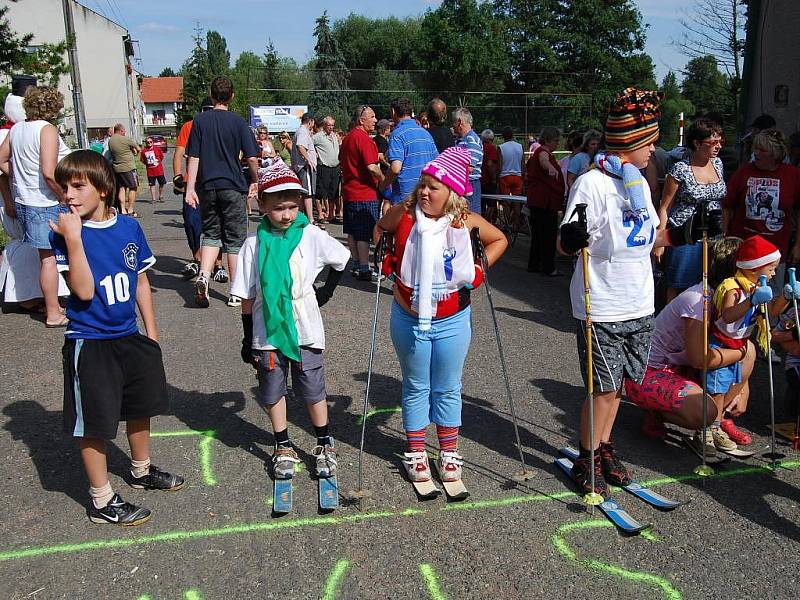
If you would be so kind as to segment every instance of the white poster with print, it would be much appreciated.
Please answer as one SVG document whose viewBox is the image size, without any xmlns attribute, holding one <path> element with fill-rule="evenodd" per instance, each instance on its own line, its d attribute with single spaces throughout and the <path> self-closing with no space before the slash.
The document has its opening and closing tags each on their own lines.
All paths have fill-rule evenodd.
<svg viewBox="0 0 800 600">
<path fill-rule="evenodd" d="M 780 188 L 780 179 L 765 177 L 750 177 L 748 180 L 746 202 L 746 219 L 764 221 L 766 230 L 773 232 L 779 231 L 783 228 L 785 220 L 785 213 L 779 208 Z"/>
</svg>

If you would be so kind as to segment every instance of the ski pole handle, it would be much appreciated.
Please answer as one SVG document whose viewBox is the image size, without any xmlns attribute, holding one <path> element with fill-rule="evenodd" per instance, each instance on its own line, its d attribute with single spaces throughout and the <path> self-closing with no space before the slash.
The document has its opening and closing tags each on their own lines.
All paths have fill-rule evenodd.
<svg viewBox="0 0 800 600">
<path fill-rule="evenodd" d="M 480 238 L 480 232 L 479 227 L 475 227 L 470 232 L 473 248 L 474 260 L 480 262 L 482 266 L 484 266 L 486 257 L 485 252 L 485 248 Z"/>
<path fill-rule="evenodd" d="M 587 203 L 581 203 L 576 205 L 574 210 L 578 215 L 578 221 L 584 228 L 588 228 L 587 213 L 586 215 L 587 209 Z"/>
<path fill-rule="evenodd" d="M 766 287 L 767 285 L 767 280 L 766 275 L 761 275 L 759 278 L 759 287 Z"/>
<path fill-rule="evenodd" d="M 793 289 L 796 284 L 796 267 L 792 267 L 788 269 L 789 281 L 790 285 L 791 285 Z"/>
</svg>

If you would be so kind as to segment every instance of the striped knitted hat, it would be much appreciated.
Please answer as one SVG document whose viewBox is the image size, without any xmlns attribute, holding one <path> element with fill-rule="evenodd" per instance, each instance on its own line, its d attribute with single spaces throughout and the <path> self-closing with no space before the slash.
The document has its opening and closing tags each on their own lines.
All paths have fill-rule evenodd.
<svg viewBox="0 0 800 600">
<path fill-rule="evenodd" d="M 606 148 L 610 151 L 622 152 L 635 150 L 656 142 L 659 136 L 659 129 L 658 122 L 661 115 L 661 100 L 664 95 L 660 92 L 639 90 L 635 88 L 628 88 L 616 96 L 611 104 L 605 127 Z"/>
<path fill-rule="evenodd" d="M 473 189 L 469 182 L 469 171 L 471 160 L 470 152 L 466 148 L 460 147 L 451 147 L 446 149 L 422 169 L 422 174 L 428 174 L 447 186 L 460 196 L 464 196 L 472 193 Z"/>
<path fill-rule="evenodd" d="M 277 160 L 267 167 L 259 169 L 258 174 L 258 193 L 273 193 L 288 190 L 298 190 L 309 196 L 309 193 L 302 185 L 296 174 L 281 160 Z"/>
</svg>

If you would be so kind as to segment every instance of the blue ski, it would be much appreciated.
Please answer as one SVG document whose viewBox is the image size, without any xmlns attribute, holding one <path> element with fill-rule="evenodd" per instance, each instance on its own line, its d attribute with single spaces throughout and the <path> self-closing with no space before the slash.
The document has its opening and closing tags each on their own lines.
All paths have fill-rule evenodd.
<svg viewBox="0 0 800 600">
<path fill-rule="evenodd" d="M 292 511 L 292 502 L 293 496 L 292 483 L 292 479 L 274 479 L 273 498 L 273 512 L 277 514 L 286 514 Z"/>
<path fill-rule="evenodd" d="M 623 532 L 630 535 L 635 535 L 646 529 L 650 528 L 653 524 L 641 524 L 628 513 L 615 501 L 609 498 L 603 501 L 598 507 L 603 514 L 616 526 Z M 571 478 L 572 476 L 572 469 L 573 463 L 569 459 L 561 457 L 553 461 Z"/>
<path fill-rule="evenodd" d="M 338 483 L 335 475 L 329 478 L 318 478 L 319 502 L 320 511 L 328 512 L 338 509 Z"/>
<path fill-rule="evenodd" d="M 663 511 L 669 511 L 683 505 L 685 503 L 670 499 L 642 485 L 635 481 L 627 486 L 621 488 L 640 499 Z M 578 451 L 570 447 L 565 447 L 560 449 L 560 453 L 572 461 L 576 460 L 579 454 Z"/>
</svg>

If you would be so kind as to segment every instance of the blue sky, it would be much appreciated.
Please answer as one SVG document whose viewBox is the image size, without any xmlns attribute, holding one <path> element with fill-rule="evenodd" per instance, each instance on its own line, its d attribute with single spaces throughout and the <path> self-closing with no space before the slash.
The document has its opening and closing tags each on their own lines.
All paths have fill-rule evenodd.
<svg viewBox="0 0 800 600">
<path fill-rule="evenodd" d="M 372 18 L 415 15 L 440 5 L 438 0 L 406 0 L 402 2 L 342 0 L 325 2 L 314 0 L 198 0 L 175 2 L 160 0 L 79 0 L 82 4 L 126 26 L 134 39 L 139 41 L 137 56 L 142 62 L 136 66 L 147 75 L 157 75 L 165 65 L 178 69 L 191 50 L 193 29 L 197 21 L 203 29 L 216 29 L 226 38 L 233 62 L 240 52 L 247 50 L 262 54 L 268 37 L 272 39 L 279 53 L 304 62 L 312 56 L 314 42 L 312 33 L 315 18 L 327 9 L 332 19 L 343 18 L 352 12 L 364 14 Z M 679 20 L 691 6 L 691 0 L 635 0 L 647 24 L 647 50 L 654 61 L 659 81 L 669 69 L 680 70 L 687 60 L 670 45 L 671 40 L 679 38 L 681 29 Z"/>
</svg>

